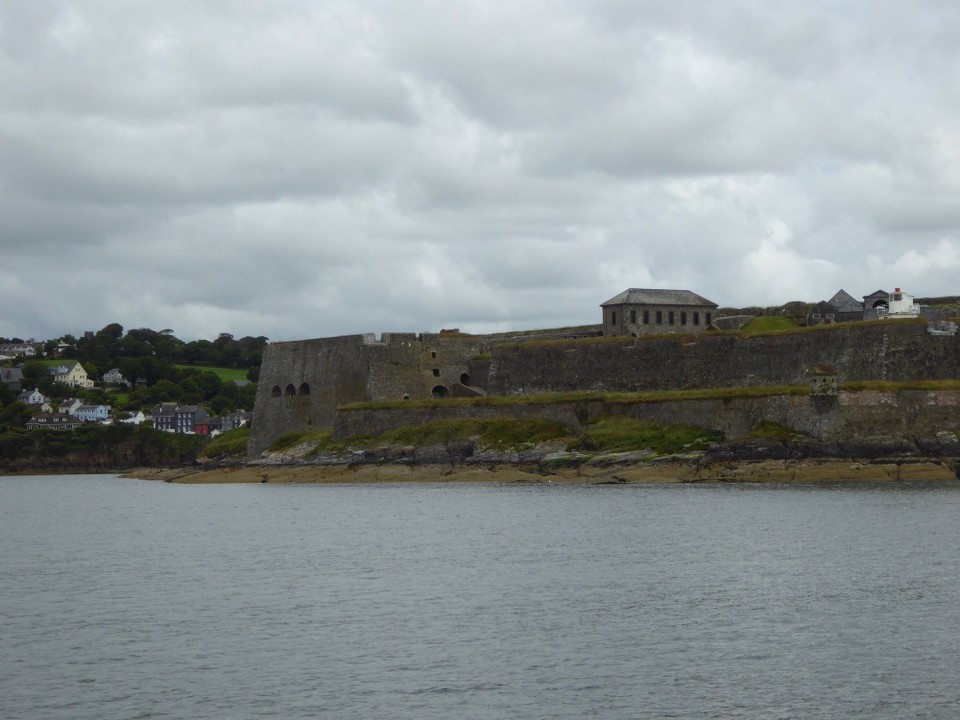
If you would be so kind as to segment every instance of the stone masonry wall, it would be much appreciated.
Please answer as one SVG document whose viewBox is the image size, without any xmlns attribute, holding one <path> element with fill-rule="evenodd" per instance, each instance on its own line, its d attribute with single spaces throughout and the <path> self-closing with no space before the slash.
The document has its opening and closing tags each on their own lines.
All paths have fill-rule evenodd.
<svg viewBox="0 0 960 720">
<path fill-rule="evenodd" d="M 845 392 L 825 403 L 813 397 L 801 395 L 690 400 L 637 403 L 607 403 L 599 400 L 579 403 L 523 404 L 475 406 L 439 405 L 425 408 L 367 409 L 341 410 L 337 415 L 334 435 L 342 439 L 361 435 L 374 436 L 398 427 L 466 417 L 489 419 L 506 416 L 521 418 L 544 418 L 560 422 L 576 432 L 601 415 L 622 415 L 665 425 L 685 424 L 723 432 L 728 439 L 743 437 L 763 421 L 773 422 L 818 440 L 835 441 L 874 437 L 921 438 L 936 439 L 938 432 L 960 432 L 960 391 L 916 391 L 882 392 Z"/>
<path fill-rule="evenodd" d="M 264 351 L 247 454 L 258 455 L 278 436 L 287 432 L 332 428 L 337 407 L 352 402 L 431 398 L 436 390 L 451 395 L 476 393 L 469 389 L 475 382 L 486 384 L 491 344 L 497 342 L 596 336 L 600 331 L 598 326 L 579 327 L 479 336 L 449 332 L 416 334 L 412 333 L 384 333 L 379 339 L 371 334 L 346 336 L 269 344 Z"/>
<path fill-rule="evenodd" d="M 923 322 L 889 321 L 884 323 L 837 325 L 826 330 L 746 338 L 733 334 L 710 333 L 649 338 L 611 338 L 598 341 L 494 345 L 487 391 L 494 395 L 512 395 L 581 390 L 604 391 L 632 391 L 762 385 L 809 384 L 811 371 L 819 364 L 835 367 L 839 383 L 855 380 L 896 380 L 960 378 L 960 342 L 957 337 L 937 337 L 929 335 Z"/>
<path fill-rule="evenodd" d="M 265 349 L 248 450 L 251 455 L 259 454 L 281 433 L 334 427 L 338 406 L 355 402 L 430 398 L 437 387 L 452 395 L 470 394 L 513 395 L 582 390 L 614 392 L 690 388 L 794 384 L 810 384 L 810 372 L 819 365 L 833 366 L 840 383 L 856 380 L 960 379 L 960 338 L 929 336 L 924 322 L 890 321 L 882 323 L 838 325 L 819 331 L 746 338 L 734 334 L 710 333 L 649 338 L 596 338 L 599 326 L 481 336 L 452 333 L 362 335 L 269 344 Z M 438 417 L 465 412 L 463 408 L 438 408 L 434 411 Z M 519 407 L 511 406 L 510 414 L 523 414 Z M 540 407 L 536 412 L 561 412 Z M 749 409 L 749 401 L 735 405 Z M 744 422 L 755 416 L 747 411 Z M 740 420 L 716 420 L 732 424 Z"/>
</svg>

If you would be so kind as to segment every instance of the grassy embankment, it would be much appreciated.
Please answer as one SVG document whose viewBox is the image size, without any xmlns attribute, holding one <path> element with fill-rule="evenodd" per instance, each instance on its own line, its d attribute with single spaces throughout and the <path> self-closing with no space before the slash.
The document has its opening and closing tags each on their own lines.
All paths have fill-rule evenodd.
<svg viewBox="0 0 960 720">
<path fill-rule="evenodd" d="M 210 372 L 216 374 L 222 382 L 241 381 L 247 381 L 247 369 L 201 365 L 181 364 L 175 364 L 174 367 L 178 369 L 187 369 L 196 370 L 202 372 Z"/>
</svg>

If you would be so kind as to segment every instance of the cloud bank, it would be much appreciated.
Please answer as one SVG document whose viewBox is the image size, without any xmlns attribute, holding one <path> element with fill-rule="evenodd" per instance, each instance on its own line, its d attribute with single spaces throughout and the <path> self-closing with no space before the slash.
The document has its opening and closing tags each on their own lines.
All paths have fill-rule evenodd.
<svg viewBox="0 0 960 720">
<path fill-rule="evenodd" d="M 137 3 L 91 0 L 82 4 L 52 1 L 0 6 L 0 336 L 46 338 L 106 326 L 172 328 L 183 340 L 229 332 L 279 340 L 361 332 L 433 331 L 447 326 L 479 332 L 599 322 L 599 304 L 628 287 L 687 287 L 725 306 L 827 299 L 841 286 L 856 296 L 898 285 L 917 295 L 960 294 L 960 96 L 955 79 L 960 73 L 960 6 L 947 2 L 647 2 L 617 0 L 582 2 L 311 2 L 294 0 Z"/>
</svg>

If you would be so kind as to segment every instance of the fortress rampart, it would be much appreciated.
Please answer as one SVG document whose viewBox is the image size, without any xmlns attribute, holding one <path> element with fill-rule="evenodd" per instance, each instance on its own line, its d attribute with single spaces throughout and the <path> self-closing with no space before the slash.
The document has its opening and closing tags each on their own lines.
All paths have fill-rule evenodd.
<svg viewBox="0 0 960 720">
<path fill-rule="evenodd" d="M 337 414 L 335 436 L 377 435 L 397 427 L 468 417 L 485 419 L 502 416 L 507 409 L 512 417 L 550 419 L 565 425 L 575 432 L 602 415 L 620 415 L 665 425 L 684 424 L 722 431 L 727 438 L 743 437 L 763 421 L 775 423 L 839 448 L 866 438 L 908 438 L 911 442 L 933 446 L 944 444 L 946 449 L 955 454 L 958 448 L 956 432 L 960 431 L 960 390 L 928 390 L 843 392 L 829 398 L 806 395 L 773 395 L 765 397 L 737 397 L 636 402 L 608 402 L 601 400 L 579 402 L 512 404 L 507 408 L 498 405 L 416 407 L 393 409 L 364 408 L 343 410 Z"/>
<path fill-rule="evenodd" d="M 385 333 L 379 338 L 372 334 L 354 335 L 269 344 L 264 350 L 248 450 L 249 454 L 258 454 L 282 433 L 333 427 L 337 406 L 354 402 L 480 395 L 485 394 L 491 347 L 496 343 L 570 339 L 600 335 L 598 325 L 477 336 L 451 331 L 436 333 Z"/>
<path fill-rule="evenodd" d="M 514 395 L 583 390 L 608 392 L 798 384 L 811 385 L 814 368 L 830 366 L 841 383 L 860 380 L 960 379 L 960 338 L 928 335 L 924 321 L 899 320 L 874 323 L 838 324 L 821 330 L 751 337 L 722 333 L 635 338 L 599 338 L 596 326 L 479 336 L 456 333 L 359 335 L 272 344 L 265 348 L 248 451 L 257 455 L 283 432 L 336 427 L 337 436 L 346 436 L 384 426 L 377 413 L 390 417 L 389 426 L 450 416 L 508 412 L 512 415 L 574 412 L 560 407 L 511 405 L 507 410 L 493 406 L 416 408 L 368 411 L 363 421 L 351 421 L 353 410 L 338 416 L 337 408 L 346 403 L 476 395 Z M 807 396 L 785 396 L 780 400 L 758 399 L 691 401 L 680 410 L 644 408 L 644 417 L 665 422 L 689 422 L 691 417 L 714 418 L 709 425 L 734 435 L 758 417 L 822 437 L 824 416 Z M 870 407 L 869 416 L 881 417 L 884 404 Z M 762 411 L 751 410 L 751 402 L 763 405 Z"/>
<path fill-rule="evenodd" d="M 840 383 L 858 380 L 911 380 L 960 378 L 960 345 L 956 336 L 934 337 L 927 332 L 924 321 L 891 321 L 841 324 L 803 332 L 746 337 L 733 333 L 710 333 L 649 338 L 610 338 L 600 342 L 573 342 L 498 344 L 494 346 L 487 390 L 492 395 L 510 395 L 581 390 L 602 391 L 637 391 L 763 385 L 809 384 L 811 373 L 818 365 L 832 366 Z"/>
</svg>

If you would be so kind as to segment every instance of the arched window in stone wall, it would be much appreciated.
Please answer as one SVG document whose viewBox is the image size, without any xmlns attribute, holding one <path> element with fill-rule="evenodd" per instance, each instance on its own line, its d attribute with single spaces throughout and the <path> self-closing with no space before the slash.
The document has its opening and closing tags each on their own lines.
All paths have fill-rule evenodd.
<svg viewBox="0 0 960 720">
<path fill-rule="evenodd" d="M 287 384 L 285 391 L 285 395 L 289 397 L 295 396 L 296 392 L 295 386 L 292 384 Z"/>
<path fill-rule="evenodd" d="M 310 388 L 308 383 L 304 382 L 299 386 L 298 395 L 310 395 Z"/>
<path fill-rule="evenodd" d="M 442 385 L 436 385 L 432 390 L 432 397 L 436 399 L 445 398 L 449 397 L 449 389 Z"/>
<path fill-rule="evenodd" d="M 279 385 L 274 385 L 271 391 L 271 396 L 274 397 L 280 397 L 282 393 L 281 389 Z"/>
<path fill-rule="evenodd" d="M 463 373 L 460 377 L 460 383 L 464 385 L 469 385 L 470 381 L 470 377 L 468 373 Z"/>
</svg>

